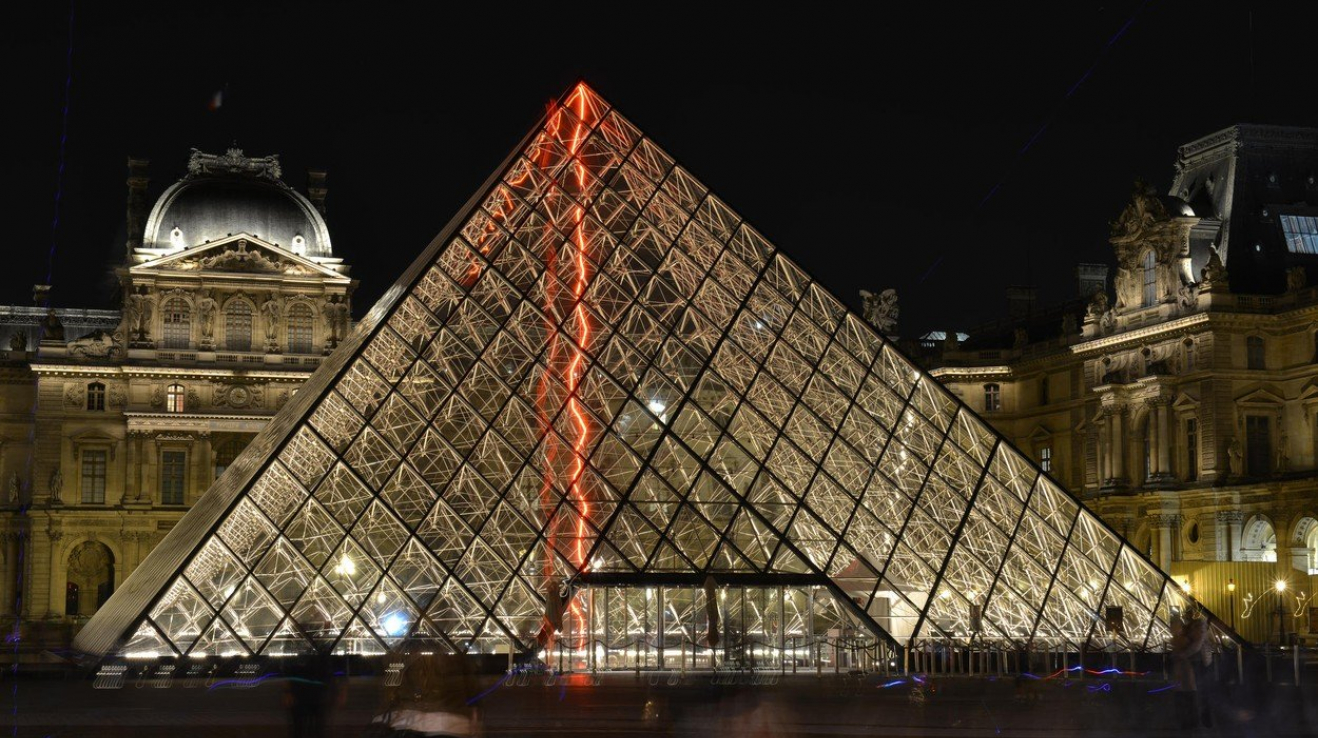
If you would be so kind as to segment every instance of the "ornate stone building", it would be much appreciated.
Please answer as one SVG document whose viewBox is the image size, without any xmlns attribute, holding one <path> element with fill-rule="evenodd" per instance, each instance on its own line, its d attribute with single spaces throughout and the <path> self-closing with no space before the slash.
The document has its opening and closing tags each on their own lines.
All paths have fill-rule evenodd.
<svg viewBox="0 0 1318 738">
<path fill-rule="evenodd" d="M 236 148 L 220 156 L 193 151 L 184 177 L 166 189 L 150 209 L 145 161 L 130 159 L 127 254 L 116 272 L 122 292 L 122 310 L 47 309 L 48 287 L 38 287 L 36 307 L 0 307 L 0 321 L 8 330 L 0 373 L 0 567 L 4 617 L 20 614 L 25 633 L 55 643 L 91 615 L 280 408 L 349 330 L 351 297 L 356 285 L 342 259 L 334 257 L 324 218 L 324 173 L 311 172 L 306 197 L 284 183 L 277 157 L 249 158 Z"/>
<path fill-rule="evenodd" d="M 1116 266 L 1113 294 L 1103 290 L 1091 298 L 976 332 L 962 345 L 930 346 L 935 375 L 1116 527 L 1214 611 L 1254 640 L 1278 639 L 1277 600 L 1282 600 L 1285 632 L 1312 632 L 1308 605 L 1318 567 L 1318 287 L 1309 287 L 1318 277 L 1318 130 L 1239 124 L 1181 147 L 1168 195 L 1138 183 L 1131 202 L 1111 227 Z M 1288 584 L 1280 596 L 1274 587 L 1278 579 Z"/>
</svg>

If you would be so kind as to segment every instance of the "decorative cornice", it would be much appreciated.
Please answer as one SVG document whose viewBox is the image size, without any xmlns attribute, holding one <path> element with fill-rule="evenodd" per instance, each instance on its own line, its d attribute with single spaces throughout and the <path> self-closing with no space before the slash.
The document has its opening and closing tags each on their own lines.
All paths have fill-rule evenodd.
<svg viewBox="0 0 1318 738">
<path fill-rule="evenodd" d="M 222 378 L 226 379 L 237 378 L 292 382 L 303 382 L 311 376 L 312 372 L 297 370 L 216 369 L 183 367 L 103 366 L 45 363 L 34 363 L 29 365 L 32 372 L 40 375 L 61 376 L 120 376 L 130 378 Z"/>
</svg>

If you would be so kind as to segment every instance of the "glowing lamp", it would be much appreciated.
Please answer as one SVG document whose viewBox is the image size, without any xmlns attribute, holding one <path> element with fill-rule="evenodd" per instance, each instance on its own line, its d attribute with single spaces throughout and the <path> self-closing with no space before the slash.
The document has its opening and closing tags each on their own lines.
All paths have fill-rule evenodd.
<svg viewBox="0 0 1318 738">
<path fill-rule="evenodd" d="M 408 620 L 406 616 L 401 613 L 391 613 L 382 620 L 382 625 L 387 635 L 394 637 L 399 637 L 406 633 L 408 625 Z"/>
<path fill-rule="evenodd" d="M 1235 584 L 1234 579 L 1228 579 L 1227 590 L 1230 593 L 1234 593 L 1236 588 Z"/>
<path fill-rule="evenodd" d="M 1280 594 L 1284 592 L 1287 586 L 1286 580 L 1277 580 L 1274 585 L 1276 592 Z"/>
</svg>

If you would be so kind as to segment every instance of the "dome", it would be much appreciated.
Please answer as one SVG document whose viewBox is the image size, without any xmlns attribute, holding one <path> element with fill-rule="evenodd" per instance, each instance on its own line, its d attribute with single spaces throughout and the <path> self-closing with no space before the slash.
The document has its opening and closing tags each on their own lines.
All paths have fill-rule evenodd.
<svg viewBox="0 0 1318 738">
<path fill-rule="evenodd" d="M 292 252 L 313 257 L 331 257 L 332 253 L 328 231 L 323 218 L 309 200 L 282 181 L 277 157 L 247 158 L 236 148 L 218 156 L 194 151 L 189 163 L 189 174 L 166 190 L 156 203 L 148 219 L 142 243 L 144 248 L 170 251 L 192 247 L 240 233 L 246 233 Z"/>
<path fill-rule="evenodd" d="M 1173 195 L 1159 195 L 1158 198 L 1161 202 L 1166 212 L 1169 217 L 1196 217 L 1196 213 L 1190 204 L 1185 200 L 1180 197 Z"/>
</svg>

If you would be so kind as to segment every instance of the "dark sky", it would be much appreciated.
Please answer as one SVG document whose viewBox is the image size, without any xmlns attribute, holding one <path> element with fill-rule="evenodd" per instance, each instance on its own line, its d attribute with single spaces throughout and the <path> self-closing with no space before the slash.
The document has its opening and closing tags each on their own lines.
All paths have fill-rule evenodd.
<svg viewBox="0 0 1318 738">
<path fill-rule="evenodd" d="M 1074 295 L 1074 263 L 1109 260 L 1106 224 L 1117 216 L 1138 176 L 1168 187 L 1177 146 L 1238 121 L 1318 126 L 1313 12 L 1299 3 L 1215 5 L 1201 2 L 922 3 L 900 10 L 893 4 L 797 4 L 789 14 L 770 3 L 568 3 L 290 4 L 225 3 L 76 3 L 70 101 L 53 275 L 57 305 L 112 306 L 110 270 L 122 256 L 126 154 L 152 159 L 153 197 L 182 173 L 190 146 L 219 152 L 235 141 L 251 155 L 280 154 L 288 181 L 301 188 L 308 165 L 329 169 L 329 221 L 335 249 L 361 281 L 356 313 L 366 310 L 534 123 L 546 104 L 581 76 L 762 232 L 850 304 L 858 304 L 857 289 L 898 288 L 904 332 L 973 324 L 1005 313 L 1004 286 L 1032 279 L 1049 302 Z M 31 284 L 45 281 L 57 190 L 69 20 L 68 6 L 55 1 L 9 15 L 2 30 L 9 147 L 3 184 L 10 260 L 0 272 L 0 302 L 28 304 Z M 228 89 L 223 107 L 211 113 L 206 104 L 218 89 Z"/>
</svg>

